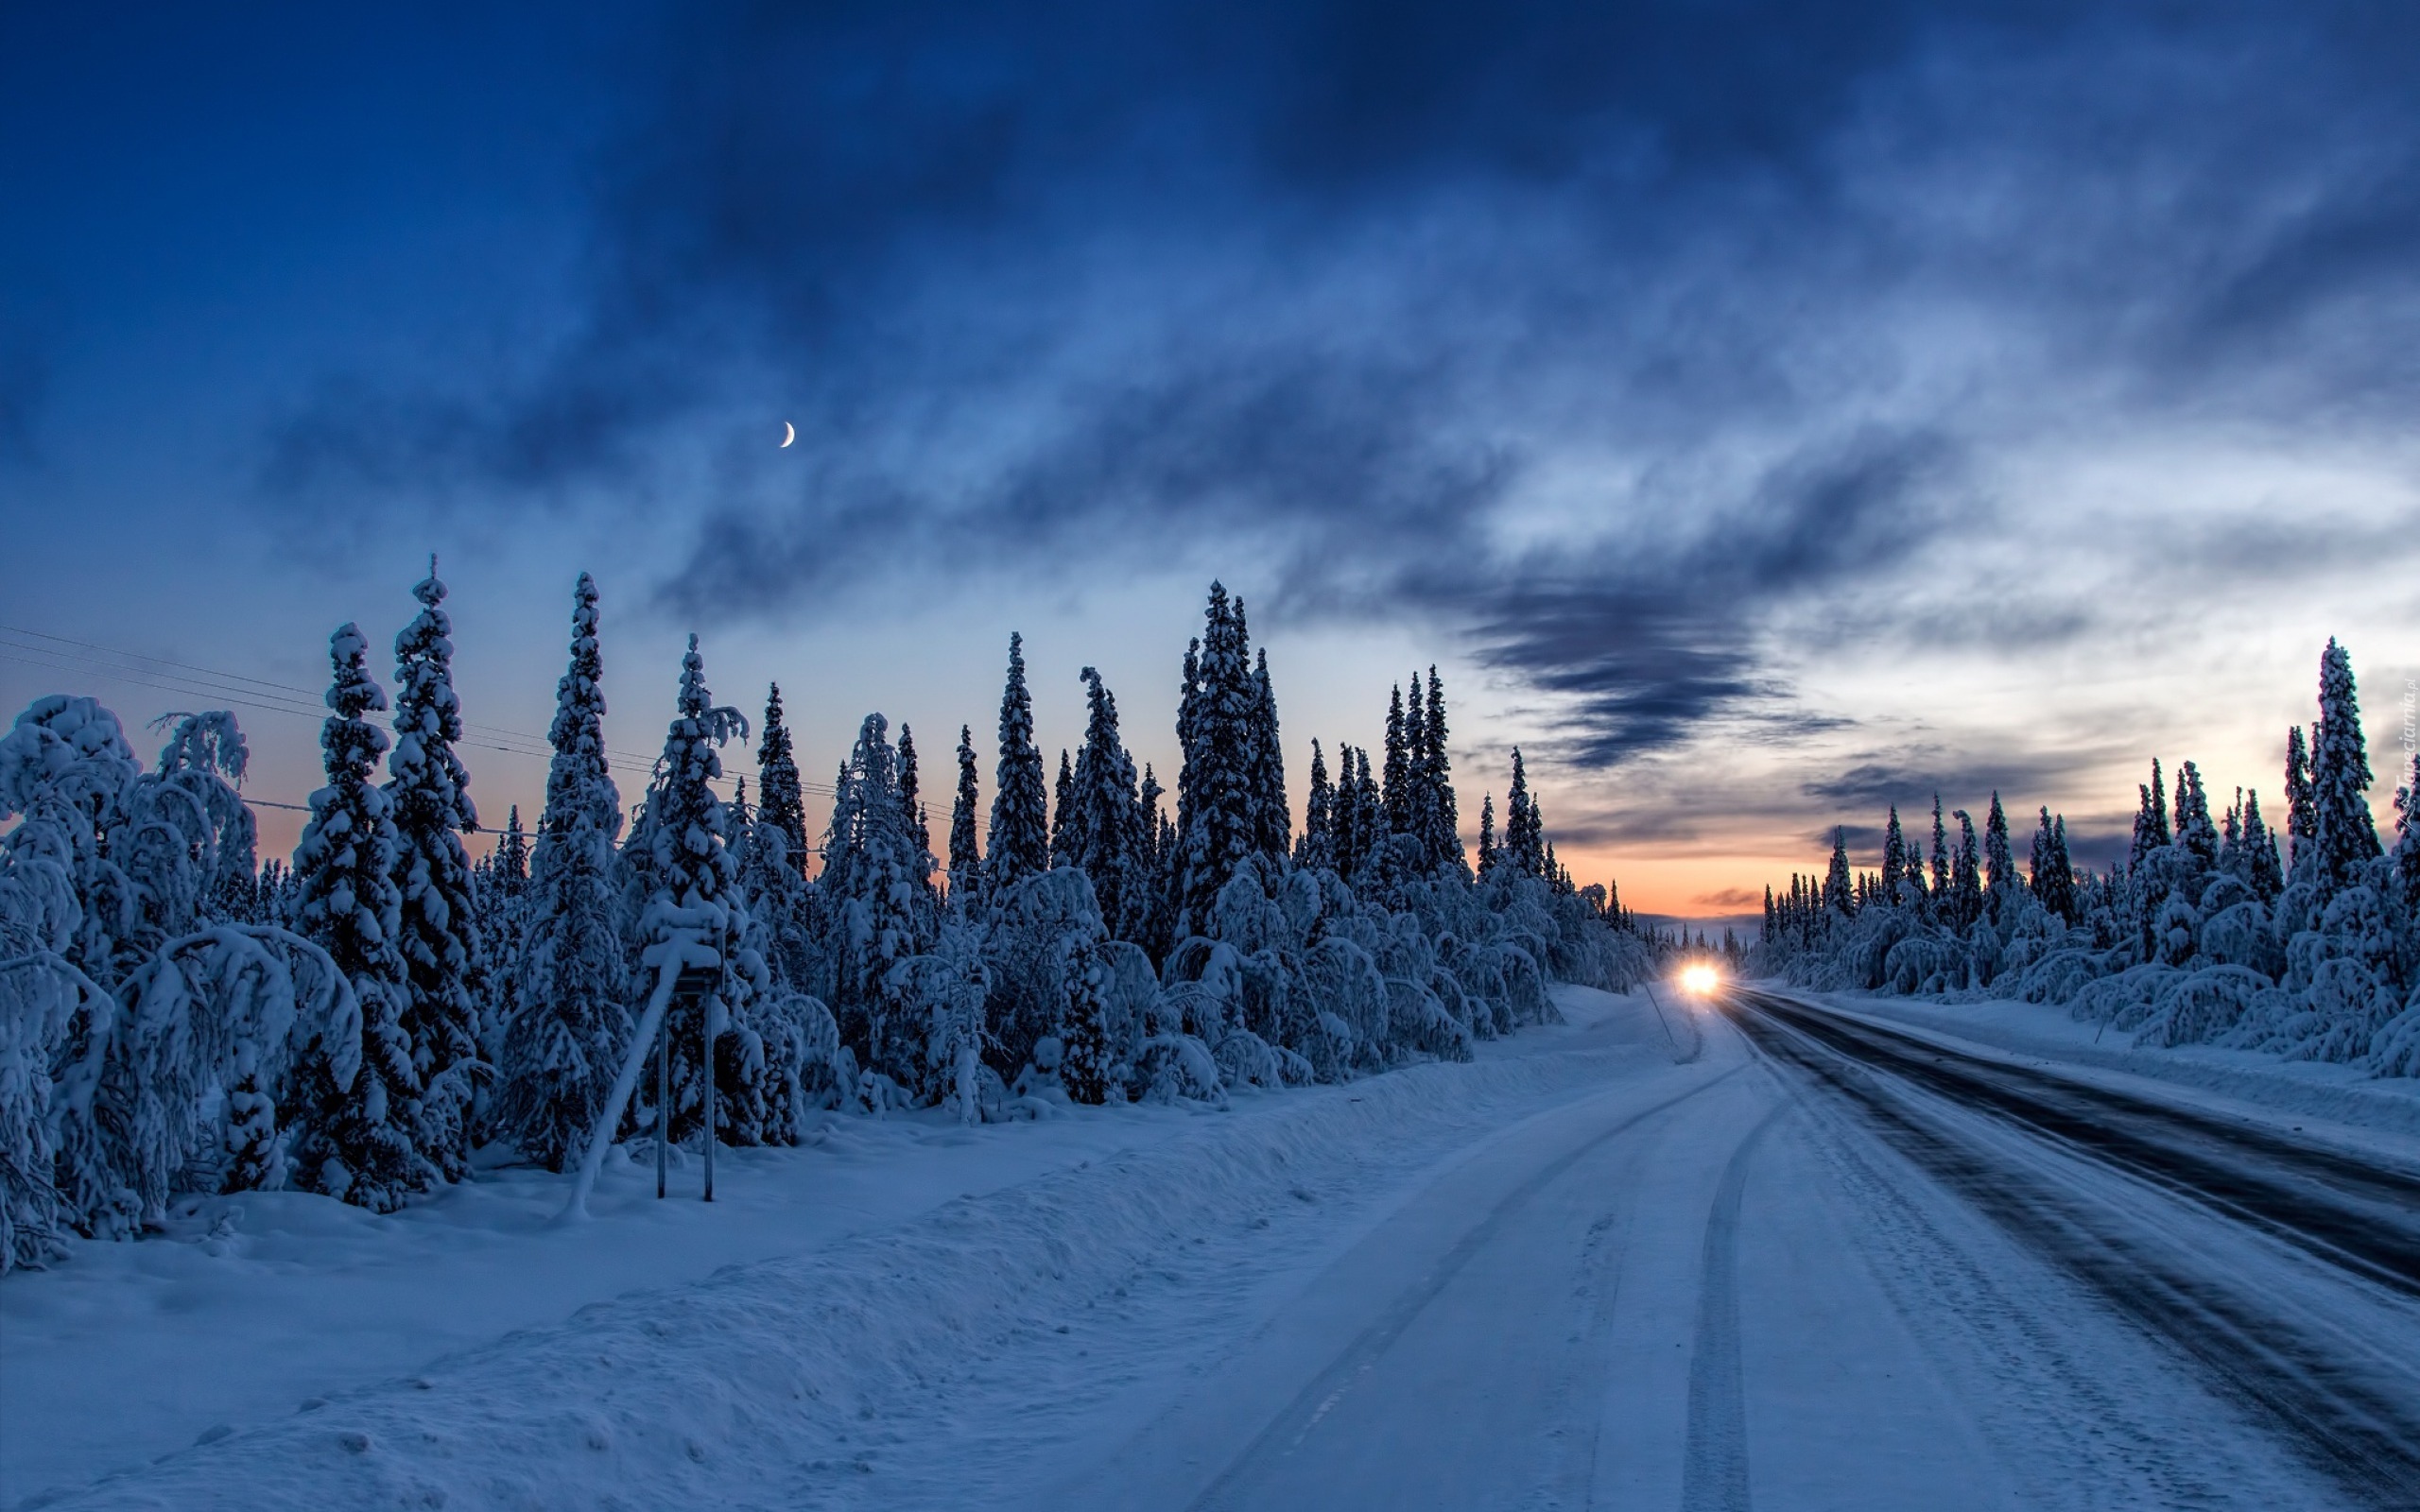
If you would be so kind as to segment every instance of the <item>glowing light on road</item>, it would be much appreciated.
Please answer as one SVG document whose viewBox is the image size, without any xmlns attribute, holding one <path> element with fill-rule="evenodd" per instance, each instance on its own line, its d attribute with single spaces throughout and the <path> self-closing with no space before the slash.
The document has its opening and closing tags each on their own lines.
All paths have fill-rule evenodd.
<svg viewBox="0 0 2420 1512">
<path fill-rule="evenodd" d="M 1716 989 L 1720 979 L 1715 968 L 1703 964 L 1694 964 L 1685 968 L 1681 974 L 1681 985 L 1685 990 L 1695 996 L 1704 996 Z"/>
</svg>

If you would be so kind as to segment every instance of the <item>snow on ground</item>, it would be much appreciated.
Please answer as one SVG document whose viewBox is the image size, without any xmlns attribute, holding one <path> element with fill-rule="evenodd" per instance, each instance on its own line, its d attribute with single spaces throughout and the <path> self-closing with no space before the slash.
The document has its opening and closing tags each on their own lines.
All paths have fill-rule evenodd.
<svg viewBox="0 0 2420 1512">
<path fill-rule="evenodd" d="M 298 1195 L 204 1203 L 181 1239 L 79 1247 L 66 1265 L 0 1285 L 0 1504 L 94 1507 L 445 1507 L 1227 1508 L 1907 1508 L 2329 1507 L 2367 1503 L 2228 1383 L 2083 1281 L 2057 1224 L 2030 1232 L 1945 1171 L 2014 1182 L 2145 1260 L 2287 1309 L 2303 1338 L 2343 1343 L 2320 1367 L 2364 1361 L 2404 1413 L 2415 1405 L 2397 1341 L 2420 1342 L 2411 1299 L 2353 1284 L 2266 1235 L 1962 1108 L 1923 1110 L 1946 1154 L 1927 1167 L 1841 1096 L 1760 1052 L 1720 1013 L 1558 988 L 1571 1023 L 1483 1047 L 1479 1061 L 1239 1101 L 1231 1111 L 1121 1108 L 972 1131 L 924 1119 L 837 1120 L 815 1148 L 729 1157 L 715 1208 L 697 1203 L 693 1169 L 659 1205 L 647 1166 L 615 1166 L 586 1227 L 551 1228 L 562 1179 L 509 1170 L 385 1220 Z M 1957 1033 L 2028 1057 L 2106 1058 L 2051 1020 L 1958 1007 Z M 2290 1071 L 2266 1108 L 2338 1091 Z"/>
<path fill-rule="evenodd" d="M 564 1505 L 628 1486 L 634 1463 L 677 1440 L 664 1494 L 723 1486 L 752 1452 L 763 1473 L 821 1458 L 853 1473 L 877 1451 L 849 1432 L 851 1407 L 897 1373 L 937 1369 L 1051 1294 L 1107 1285 L 1174 1235 L 1247 1233 L 1265 1250 L 1276 1227 L 1303 1230 L 1312 1249 L 1428 1162 L 1620 1071 L 1670 1063 L 1640 1043 L 1656 1024 L 1599 995 L 1573 994 L 1573 1023 L 1483 1047 L 1477 1066 L 1426 1066 L 1345 1086 L 1239 1098 L 1232 1111 L 1133 1107 L 970 1130 L 928 1116 L 836 1119 L 809 1148 L 724 1152 L 714 1206 L 699 1203 L 697 1169 L 675 1170 L 672 1200 L 654 1201 L 651 1165 L 613 1162 L 583 1227 L 556 1227 L 566 1177 L 504 1169 L 385 1218 L 306 1194 L 252 1194 L 192 1204 L 176 1238 L 78 1246 L 65 1263 L 0 1284 L 0 1503 L 26 1505 L 112 1474 L 126 1496 L 164 1478 L 172 1503 L 327 1504 L 427 1480 L 478 1503 L 501 1476 L 554 1486 Z M 751 1427 L 794 1390 L 829 1399 L 793 1435 L 768 1436 Z M 666 1328 L 693 1346 L 690 1375 L 656 1358 Z M 545 1467 L 535 1443 L 579 1448 L 566 1467 Z M 430 1420 L 446 1422 L 441 1445 L 420 1436 Z M 511 1439 L 502 1461 L 479 1450 Z"/>
</svg>

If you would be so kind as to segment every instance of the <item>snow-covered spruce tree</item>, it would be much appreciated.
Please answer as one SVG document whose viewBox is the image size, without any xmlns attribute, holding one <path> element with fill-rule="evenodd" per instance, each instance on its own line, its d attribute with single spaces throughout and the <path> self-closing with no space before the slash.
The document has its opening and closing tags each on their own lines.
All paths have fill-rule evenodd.
<svg viewBox="0 0 2420 1512">
<path fill-rule="evenodd" d="M 1279 719 L 1265 647 L 1256 653 L 1252 690 L 1253 700 L 1247 766 L 1252 796 L 1255 850 L 1268 857 L 1285 857 L 1291 850 L 1291 824 L 1287 794 Z M 1242 607 L 1239 600 L 1236 609 L 1239 628 L 1242 622 Z"/>
<path fill-rule="evenodd" d="M 1461 870 L 1466 864 L 1459 833 L 1458 804 L 1452 785 L 1445 705 L 1441 679 L 1434 664 L 1427 672 L 1427 702 L 1424 726 L 1426 744 L 1420 754 L 1421 785 L 1423 794 L 1423 848 L 1428 867 L 1447 866 Z"/>
<path fill-rule="evenodd" d="M 1334 827 L 1336 793 L 1330 779 L 1321 743 L 1314 738 L 1304 827 L 1293 850 L 1296 865 L 1314 869 L 1335 868 Z"/>
<path fill-rule="evenodd" d="M 423 1090 L 406 1018 L 411 1005 L 406 965 L 401 951 L 403 897 L 395 882 L 399 846 L 389 796 L 372 782 L 377 762 L 389 747 L 388 737 L 364 716 L 387 708 L 386 696 L 367 669 L 367 639 L 349 622 L 330 639 L 334 676 L 321 739 L 327 785 L 312 795 L 311 813 L 295 853 L 298 929 L 327 952 L 353 990 L 360 1014 L 357 1076 L 338 1054 L 305 1064 L 302 1079 L 308 1119 L 298 1150 L 297 1184 L 377 1211 L 391 1211 L 440 1174 L 417 1143 Z"/>
<path fill-rule="evenodd" d="M 2312 853 L 2309 843 L 2317 833 L 2315 807 L 2303 726 L 2290 726 L 2283 778 L 2288 812 L 2286 866 L 2290 876 L 2308 864 Z"/>
<path fill-rule="evenodd" d="M 913 855 L 925 858 L 915 879 L 918 886 L 929 893 L 932 888 L 932 875 L 936 863 L 930 854 L 931 843 L 929 820 L 922 797 L 919 763 L 910 727 L 902 723 L 896 747 L 900 799 Z"/>
<path fill-rule="evenodd" d="M 791 734 L 784 721 L 784 707 L 778 683 L 770 684 L 756 754 L 759 771 L 757 824 L 772 828 L 783 835 L 790 864 L 803 871 L 809 856 L 801 775 L 795 758 Z"/>
<path fill-rule="evenodd" d="M 2284 886 L 2284 870 L 2274 833 L 2262 821 L 2256 789 L 2247 794 L 2244 817 L 2244 832 L 2240 845 L 2244 858 L 2243 878 L 2256 899 L 2265 903 L 2273 902 Z"/>
<path fill-rule="evenodd" d="M 1184 760 L 1180 777 L 1177 939 L 1207 930 L 1218 896 L 1238 863 L 1254 851 L 1259 833 L 1250 761 L 1257 699 L 1241 615 L 1219 582 L 1212 583 L 1198 662 L 1188 653 L 1189 677 L 1180 701 L 1180 732 Z"/>
<path fill-rule="evenodd" d="M 1104 940 L 1080 938 L 1069 941 L 1061 967 L 1066 998 L 1061 1033 L 1064 1043 L 1061 1063 L 1061 1081 L 1072 1102 L 1097 1106 L 1105 1102 L 1121 1078 L 1118 1057 L 1115 1055 L 1109 1035 L 1110 997 L 1115 979 L 1115 959 Z"/>
<path fill-rule="evenodd" d="M 582 573 L 576 589 L 568 667 L 559 683 L 545 801 L 532 855 L 524 947 L 519 966 L 522 1010 L 509 1025 L 501 1051 L 498 1118 L 529 1158 L 559 1173 L 580 1153 L 603 1110 L 633 1028 L 625 1003 L 628 984 L 621 935 L 623 905 L 614 872 L 614 845 L 621 828 L 621 802 L 605 757 L 596 585 Z"/>
<path fill-rule="evenodd" d="M 1903 888 L 1908 869 L 1908 855 L 1905 838 L 1895 804 L 1891 804 L 1885 825 L 1882 864 L 1878 884 L 1879 900 L 1888 906 L 1902 906 L 1905 902 Z M 2045 835 L 2037 834 L 2033 851 L 2034 872 L 2038 878 L 2042 864 Z"/>
<path fill-rule="evenodd" d="M 1930 884 L 1928 897 L 1937 907 L 1947 899 L 1950 888 L 1951 861 L 1946 841 L 1943 799 L 1937 791 L 1933 796 L 1929 858 Z"/>
<path fill-rule="evenodd" d="M 1494 801 L 1492 793 L 1483 795 L 1479 827 L 1476 875 L 1482 879 L 1492 874 L 1501 859 L 1496 838 Z"/>
<path fill-rule="evenodd" d="M 1005 1082 L 983 1062 L 994 1042 L 987 1021 L 994 982 L 983 950 L 982 930 L 964 907 L 954 907 L 941 920 L 931 949 L 893 965 L 882 984 L 892 1009 L 899 1015 L 892 1037 L 898 1043 L 921 1045 L 924 1058 L 917 1076 L 900 1089 L 904 1093 L 920 1090 L 939 1099 L 963 1124 L 977 1124 L 1007 1103 Z"/>
<path fill-rule="evenodd" d="M 979 797 L 976 753 L 971 741 L 971 727 L 962 725 L 958 752 L 958 778 L 949 840 L 948 877 L 952 903 L 962 909 L 972 903 L 979 885 L 982 866 L 981 839 L 978 827 Z"/>
<path fill-rule="evenodd" d="M 2033 843 L 2031 885 L 2035 897 L 2045 908 L 2067 923 L 2076 921 L 2076 898 L 2072 866 L 2065 852 L 2063 815 L 2056 826 L 2046 804 L 2039 809 L 2039 823 Z"/>
<path fill-rule="evenodd" d="M 1053 868 L 1070 864 L 1068 844 L 1069 827 L 1073 805 L 1074 776 L 1070 754 L 1063 747 L 1053 789 L 1052 809 L 1049 837 L 1050 859 Z"/>
<path fill-rule="evenodd" d="M 1992 794 L 1986 818 L 1984 850 L 1984 876 L 1988 916 L 1996 927 L 2006 928 L 2014 905 L 2016 875 L 2007 819 L 1996 789 Z"/>
<path fill-rule="evenodd" d="M 1008 672 L 998 723 L 998 760 L 986 850 L 986 887 L 1013 885 L 1022 877 L 1049 869 L 1049 840 L 1043 757 L 1033 743 L 1031 705 L 1020 634 L 1011 634 Z"/>
<path fill-rule="evenodd" d="M 2220 836 L 2210 816 L 2207 798 L 2197 764 L 2187 759 L 2180 767 L 2176 794 L 2175 843 L 2188 851 L 2201 870 L 2215 868 L 2218 863 Z"/>
<path fill-rule="evenodd" d="M 1150 908 L 1150 874 L 1144 816 L 1137 797 L 1135 765 L 1121 741 L 1115 698 L 1095 668 L 1087 666 L 1080 674 L 1087 689 L 1088 719 L 1082 749 L 1070 772 L 1064 843 L 1064 862 L 1082 869 L 1091 881 L 1105 927 L 1113 936 L 1139 943 L 1147 936 Z"/>
<path fill-rule="evenodd" d="M 2382 853 L 2365 795 L 2373 778 L 2361 727 L 2357 690 L 2347 652 L 2331 637 L 2321 662 L 2320 717 L 2314 728 L 2309 761 L 2310 801 L 2315 868 L 2313 874 L 2321 898 L 2327 901 L 2345 888 L 2360 885 L 2369 862 Z"/>
<path fill-rule="evenodd" d="M 1419 718 L 1418 704 L 1408 716 L 1399 684 L 1392 688 L 1382 747 L 1382 782 L 1388 829 L 1391 833 L 1409 833 L 1414 824 L 1411 782 L 1412 760 L 1410 748 L 1414 734 L 1410 722 Z"/>
<path fill-rule="evenodd" d="M 1823 886 L 1823 904 L 1827 911 L 1843 920 L 1854 916 L 1857 910 L 1857 902 L 1852 891 L 1851 869 L 1845 848 L 1844 829 L 1836 825 L 1833 847 Z"/>
<path fill-rule="evenodd" d="M 678 1143 L 702 1134 L 707 1067 L 702 1055 L 710 1026 L 714 1032 L 713 1075 L 717 1106 L 716 1137 L 736 1143 L 758 1143 L 756 1124 L 777 1094 L 766 1082 L 780 1070 L 768 1065 L 761 1041 L 750 1030 L 756 997 L 771 988 L 761 956 L 751 943 L 752 926 L 740 891 L 729 814 L 710 784 L 723 775 L 717 748 L 749 734 L 746 717 L 735 708 L 713 704 L 695 634 L 684 655 L 676 706 L 645 805 L 623 852 L 639 971 L 651 981 L 685 962 L 718 966 L 718 989 L 704 999 L 678 998 L 664 1019 L 670 1061 L 670 1137 Z M 656 1078 L 644 1075 L 625 1125 L 634 1133 L 657 1127 Z"/>
<path fill-rule="evenodd" d="M 1960 838 L 1953 872 L 1953 915 L 1960 930 L 1967 929 L 1982 917 L 1984 904 L 1982 882 L 1977 835 L 1970 816 L 1962 809 L 1954 815 L 1959 823 Z"/>
<path fill-rule="evenodd" d="M 430 574 L 412 590 L 423 610 L 396 639 L 397 684 L 387 791 L 397 841 L 393 875 L 402 900 L 397 947 L 406 964 L 407 998 L 403 1019 L 420 1088 L 414 1141 L 447 1181 L 466 1176 L 475 1077 L 490 1074 L 479 1054 L 479 1011 L 472 982 L 482 968 L 469 857 L 459 835 L 478 826 L 465 771 L 453 748 L 463 733 L 458 705 L 451 681 L 450 622 L 441 606 L 447 593 L 431 558 Z"/>
<path fill-rule="evenodd" d="M 1350 835 L 1350 867 L 1345 874 L 1356 889 L 1371 900 L 1382 900 L 1390 896 L 1392 882 L 1394 850 L 1391 844 L 1383 796 L 1367 750 L 1356 747 L 1351 750 L 1354 775 L 1350 788 L 1350 823 L 1344 827 Z"/>
<path fill-rule="evenodd" d="M 2409 780 L 2398 787 L 2394 801 L 2397 816 L 2394 872 L 2405 910 L 2420 924 L 2420 753 L 2413 754 Z"/>
<path fill-rule="evenodd" d="M 479 1008 L 478 1036 L 481 1060 L 500 1069 L 504 1038 L 521 1005 L 521 977 L 527 933 L 529 840 L 515 804 L 509 806 L 507 823 L 493 852 L 474 868 L 481 971 L 473 987 Z M 483 1078 L 480 1139 L 492 1128 L 497 1078 Z"/>
<path fill-rule="evenodd" d="M 1534 876 L 1544 871 L 1543 841 L 1537 815 L 1531 805 L 1522 755 L 1517 746 L 1512 750 L 1512 766 L 1506 805 L 1503 852 L 1498 865 L 1509 864 L 1522 873 Z"/>
<path fill-rule="evenodd" d="M 1173 943 L 1178 883 L 1176 872 L 1180 858 L 1176 826 L 1160 806 L 1165 793 L 1150 764 L 1146 764 L 1138 794 L 1141 826 L 1148 843 L 1144 853 L 1148 902 L 1144 936 L 1138 943 L 1151 963 L 1164 958 Z"/>
<path fill-rule="evenodd" d="M 833 929 L 838 967 L 833 1009 L 843 1040 L 867 1070 L 886 1078 L 911 1101 L 925 1101 L 929 1066 L 923 1006 L 901 999 L 890 980 L 894 966 L 930 950 L 938 923 L 933 900 L 916 880 L 929 874 L 933 862 L 911 833 L 900 792 L 897 761 L 884 716 L 873 713 L 866 717 L 838 780 L 819 884 Z"/>
</svg>

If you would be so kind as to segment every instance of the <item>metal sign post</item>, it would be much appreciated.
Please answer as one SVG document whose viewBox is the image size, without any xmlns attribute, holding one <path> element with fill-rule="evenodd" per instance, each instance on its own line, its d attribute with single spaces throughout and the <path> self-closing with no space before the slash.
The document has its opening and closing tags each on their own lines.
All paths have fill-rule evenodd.
<svg viewBox="0 0 2420 1512">
<path fill-rule="evenodd" d="M 723 1008 L 722 986 L 718 981 L 716 990 L 701 1002 L 703 1107 L 703 1201 L 714 1201 L 715 1161 L 717 1140 L 717 1072 L 715 1058 L 717 1016 Z"/>
<path fill-rule="evenodd" d="M 666 1194 L 667 1169 L 670 1118 L 669 1077 L 669 1032 L 670 1013 L 666 1012 L 664 1028 L 659 1032 L 657 1064 L 658 1074 L 657 1102 L 658 1106 L 656 1163 L 657 1197 L 662 1200 Z"/>
</svg>

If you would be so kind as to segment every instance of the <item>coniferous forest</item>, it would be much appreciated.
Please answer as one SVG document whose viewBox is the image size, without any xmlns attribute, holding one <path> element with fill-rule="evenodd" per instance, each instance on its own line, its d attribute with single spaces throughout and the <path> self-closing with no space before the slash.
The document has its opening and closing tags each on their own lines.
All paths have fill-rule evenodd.
<svg viewBox="0 0 2420 1512">
<path fill-rule="evenodd" d="M 1885 820 L 1879 870 L 1854 871 L 1840 830 L 1824 877 L 1793 876 L 1780 894 L 1767 887 L 1763 938 L 1752 957 L 1757 968 L 1815 988 L 2070 1004 L 2076 1017 L 2131 1032 L 2138 1045 L 2209 1043 L 2364 1066 L 2384 1076 L 2420 1076 L 2420 754 L 2397 786 L 2394 833 L 2383 842 L 2364 795 L 2374 780 L 2349 654 L 2332 639 L 2321 656 L 2316 719 L 2287 730 L 2282 769 L 2283 833 L 2263 811 L 2257 789 L 2237 788 L 2214 818 L 2212 795 L 2195 761 L 2183 761 L 2170 779 L 2154 760 L 2139 797 L 2127 855 L 2102 871 L 2078 867 L 2070 856 L 2065 816 L 2038 807 L 2028 858 L 2020 867 L 1999 795 L 1993 793 L 1982 825 L 1932 799 L 1928 833 L 1910 833 L 1894 805 Z"/>
<path fill-rule="evenodd" d="M 348 623 L 330 636 L 323 785 L 290 864 L 259 865 L 243 733 L 226 712 L 164 715 L 159 758 L 147 769 L 118 716 L 88 696 L 38 699 L 0 743 L 0 1268 L 44 1263 L 64 1234 L 128 1238 L 156 1224 L 178 1194 L 297 1187 L 381 1212 L 472 1174 L 474 1151 L 567 1171 L 617 1139 L 715 1139 L 726 1145 L 790 1144 L 825 1113 L 934 1108 L 967 1123 L 1046 1115 L 1055 1104 L 1227 1099 L 1232 1090 L 1338 1081 L 1421 1059 L 1470 1059 L 1475 1043 L 1552 1017 L 1549 980 L 1626 988 L 1662 948 L 1603 886 L 1578 887 L 1557 860 L 1516 750 L 1502 810 L 1482 799 L 1476 864 L 1461 844 L 1443 686 L 1433 668 L 1393 690 L 1382 753 L 1313 742 L 1301 825 L 1288 809 L 1275 683 L 1237 598 L 1212 585 L 1201 632 L 1183 653 L 1174 792 L 1125 748 L 1114 693 L 1089 666 L 1082 745 L 1051 767 L 1036 740 L 1022 641 L 1011 636 L 990 761 L 962 725 L 942 832 L 911 730 L 868 713 L 836 779 L 829 822 L 814 834 L 779 686 L 753 712 L 717 701 L 696 637 L 677 671 L 660 761 L 630 815 L 607 764 L 598 588 L 585 574 L 575 587 L 544 805 L 532 823 L 511 809 L 489 855 L 474 864 L 462 837 L 481 824 L 462 761 L 445 589 L 431 568 L 382 685 L 367 633 Z"/>
</svg>

